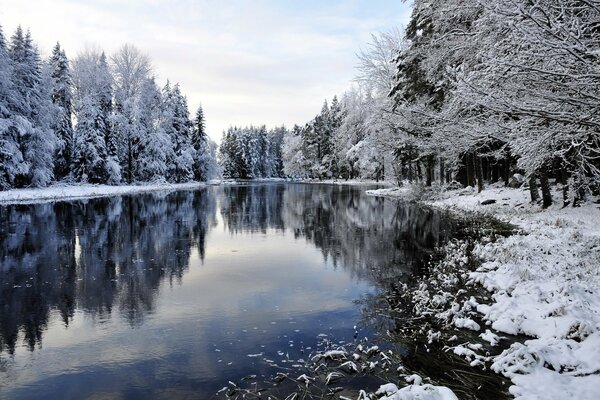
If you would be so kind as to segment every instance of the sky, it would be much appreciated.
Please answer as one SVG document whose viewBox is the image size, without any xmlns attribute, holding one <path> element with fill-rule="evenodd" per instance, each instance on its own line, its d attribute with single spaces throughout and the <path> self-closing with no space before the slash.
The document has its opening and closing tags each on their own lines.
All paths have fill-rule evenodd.
<svg viewBox="0 0 600 400">
<path fill-rule="evenodd" d="M 0 23 L 8 39 L 19 24 L 30 30 L 43 55 L 48 56 L 58 40 L 70 59 L 86 48 L 98 46 L 110 54 L 126 43 L 134 45 L 150 56 L 158 83 L 179 82 L 193 114 L 200 103 L 204 109 L 208 134 L 218 142 L 223 131 L 230 126 L 261 125 L 272 127 L 283 125 L 304 124 L 320 111 L 324 100 L 343 93 L 350 86 L 355 75 L 356 54 L 369 43 L 371 35 L 407 25 L 410 14 L 411 1 L 391 0 L 350 0 L 346 1 L 316 0 L 214 0 L 85 0 L 26 0 L 0 0 Z"/>
</svg>

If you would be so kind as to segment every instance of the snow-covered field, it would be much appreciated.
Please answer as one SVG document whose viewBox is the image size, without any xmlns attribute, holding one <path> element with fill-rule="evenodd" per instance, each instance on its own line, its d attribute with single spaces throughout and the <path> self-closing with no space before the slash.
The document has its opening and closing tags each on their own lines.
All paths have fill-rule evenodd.
<svg viewBox="0 0 600 400">
<path fill-rule="evenodd" d="M 449 293 L 447 297 L 427 298 L 422 302 L 443 304 L 436 316 L 451 321 L 457 327 L 480 331 L 482 338 L 495 345 L 503 333 L 513 335 L 522 334 L 531 337 L 522 343 L 516 342 L 499 355 L 490 357 L 478 354 L 476 345 L 465 344 L 452 348 L 456 354 L 460 353 L 510 378 L 513 384 L 509 391 L 518 399 L 600 399 L 600 205 L 591 201 L 579 208 L 562 208 L 559 191 L 553 194 L 557 204 L 546 210 L 530 203 L 528 190 L 493 186 L 478 194 L 470 188 L 437 193 L 428 203 L 435 207 L 463 212 L 483 213 L 513 224 L 520 228 L 519 234 L 476 245 L 473 253 L 483 262 L 480 267 L 467 275 L 468 285 L 480 285 L 492 294 L 489 302 L 479 302 L 473 298 L 457 304 L 455 294 Z M 410 188 L 369 191 L 372 195 L 413 198 Z M 449 251 L 448 259 L 460 260 L 460 245 Z M 470 316 L 484 321 L 485 327 L 479 326 Z"/>
<path fill-rule="evenodd" d="M 203 187 L 207 184 L 195 182 L 193 183 L 171 184 L 165 183 L 157 184 L 135 185 L 121 185 L 117 186 L 84 184 L 76 185 L 56 185 L 44 188 L 20 189 L 14 189 L 6 191 L 0 191 L 0 204 L 31 203 L 82 198 L 87 198 L 111 196 L 145 192 L 193 189 Z M 216 182 L 210 184 L 216 184 Z"/>
</svg>

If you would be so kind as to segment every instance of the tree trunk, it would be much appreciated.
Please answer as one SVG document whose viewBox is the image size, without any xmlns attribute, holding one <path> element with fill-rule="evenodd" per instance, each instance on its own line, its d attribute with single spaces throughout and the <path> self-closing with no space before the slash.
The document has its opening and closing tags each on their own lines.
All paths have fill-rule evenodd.
<svg viewBox="0 0 600 400">
<path fill-rule="evenodd" d="M 444 184 L 445 176 L 445 164 L 443 158 L 440 158 L 439 161 L 440 167 L 439 165 L 440 173 L 440 183 L 443 184 Z"/>
<path fill-rule="evenodd" d="M 476 155 L 474 157 L 476 174 L 477 178 L 477 183 L 478 193 L 479 193 L 483 190 L 484 186 L 483 181 L 483 174 L 482 161 L 480 156 Z"/>
<path fill-rule="evenodd" d="M 467 186 L 474 186 L 473 167 L 472 157 L 471 153 L 467 153 L 466 158 L 465 156 L 466 170 L 466 174 Z"/>
<path fill-rule="evenodd" d="M 503 174 L 505 185 L 506 186 L 508 186 L 510 181 L 510 156 L 508 155 L 506 155 L 505 159 L 504 157 L 503 170 Z"/>
<path fill-rule="evenodd" d="M 422 173 L 421 164 L 418 160 L 416 163 L 417 175 L 418 182 L 422 182 L 423 181 L 423 177 Z"/>
<path fill-rule="evenodd" d="M 560 170 L 560 174 L 562 186 L 563 208 L 568 206 L 570 204 L 569 195 L 569 175 L 564 165 L 561 165 Z"/>
<path fill-rule="evenodd" d="M 532 203 L 537 203 L 539 200 L 539 194 L 537 186 L 536 177 L 535 173 L 532 173 L 529 177 L 529 188 L 531 200 Z"/>
<path fill-rule="evenodd" d="M 433 155 L 431 155 L 427 157 L 426 162 L 426 186 L 430 187 L 431 186 L 434 179 L 434 170 L 435 160 Z"/>
<path fill-rule="evenodd" d="M 542 194 L 542 207 L 547 208 L 552 205 L 552 199 L 550 187 L 548 177 L 547 166 L 543 166 L 539 169 L 540 183 Z"/>
</svg>

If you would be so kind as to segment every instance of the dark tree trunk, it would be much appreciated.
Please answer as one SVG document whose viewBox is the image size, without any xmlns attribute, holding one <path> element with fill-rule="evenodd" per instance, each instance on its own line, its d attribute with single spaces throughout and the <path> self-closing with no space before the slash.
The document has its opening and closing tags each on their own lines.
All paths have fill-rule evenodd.
<svg viewBox="0 0 600 400">
<path fill-rule="evenodd" d="M 476 155 L 474 157 L 475 163 L 475 167 L 477 179 L 477 186 L 479 194 L 483 189 L 484 187 L 483 178 L 483 174 L 482 161 L 480 156 Z"/>
<path fill-rule="evenodd" d="M 466 180 L 467 186 L 474 186 L 474 178 L 472 157 L 471 153 L 468 153 L 465 158 L 466 170 Z"/>
<path fill-rule="evenodd" d="M 509 154 L 504 158 L 503 167 L 503 174 L 505 185 L 506 186 L 508 186 L 510 181 L 510 167 L 511 163 Z"/>
<path fill-rule="evenodd" d="M 431 186 L 434 179 L 434 171 L 435 159 L 433 155 L 431 155 L 427 157 L 426 162 L 426 186 L 430 187 Z"/>
<path fill-rule="evenodd" d="M 536 180 L 536 176 L 535 174 L 531 174 L 529 178 L 529 188 L 531 200 L 532 203 L 537 203 L 539 200 L 539 194 Z"/>
<path fill-rule="evenodd" d="M 496 161 L 490 166 L 491 172 L 491 180 L 492 182 L 496 182 L 499 180 L 498 167 L 498 162 Z"/>
<path fill-rule="evenodd" d="M 422 182 L 423 180 L 421 165 L 420 161 L 417 161 L 416 164 L 417 174 L 417 178 L 419 182 Z"/>
<path fill-rule="evenodd" d="M 552 204 L 552 199 L 550 187 L 548 177 L 547 166 L 543 166 L 539 169 L 540 183 L 542 194 L 542 208 L 549 208 Z"/>
<path fill-rule="evenodd" d="M 560 177 L 562 185 L 562 189 L 563 207 L 567 207 L 570 203 L 569 196 L 569 175 L 564 165 L 562 165 L 560 169 Z"/>
<path fill-rule="evenodd" d="M 441 157 L 439 160 L 440 167 L 439 165 L 440 177 L 440 183 L 443 184 L 446 177 L 445 170 L 445 163 L 443 159 Z"/>
</svg>

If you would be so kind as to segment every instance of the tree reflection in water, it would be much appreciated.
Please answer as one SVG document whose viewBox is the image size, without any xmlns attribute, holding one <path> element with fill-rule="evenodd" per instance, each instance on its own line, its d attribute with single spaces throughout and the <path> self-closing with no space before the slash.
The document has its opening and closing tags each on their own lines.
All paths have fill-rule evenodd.
<svg viewBox="0 0 600 400">
<path fill-rule="evenodd" d="M 167 194 L 149 194 L 47 204 L 23 205 L 0 207 L 0 351 L 14 352 L 20 335 L 31 351 L 40 343 L 52 310 L 57 310 L 64 324 L 69 325 L 77 309 L 97 319 L 108 319 L 116 310 L 133 326 L 143 323 L 144 316 L 153 310 L 160 280 L 166 279 L 172 282 L 179 282 L 188 268 L 190 253 L 194 247 L 203 259 L 205 252 L 205 238 L 210 228 L 216 224 L 216 198 L 206 190 Z"/>
<path fill-rule="evenodd" d="M 252 184 L 239 186 L 214 187 L 200 190 L 150 194 L 30 205 L 13 205 L 0 207 L 0 350 L 12 354 L 22 340 L 32 352 L 41 342 L 52 315 L 58 315 L 67 327 L 77 310 L 99 321 L 121 316 L 133 327 L 143 325 L 145 316 L 155 310 L 160 282 L 167 281 L 172 285 L 180 283 L 189 267 L 190 256 L 195 250 L 204 260 L 206 237 L 217 224 L 217 209 L 224 226 L 231 234 L 274 231 L 288 234 L 312 244 L 337 268 L 342 268 L 357 279 L 366 280 L 379 287 L 385 287 L 387 281 L 409 276 L 420 268 L 426 255 L 448 235 L 448 227 L 438 213 L 432 210 L 364 195 L 363 190 L 346 186 L 293 184 Z"/>
</svg>

